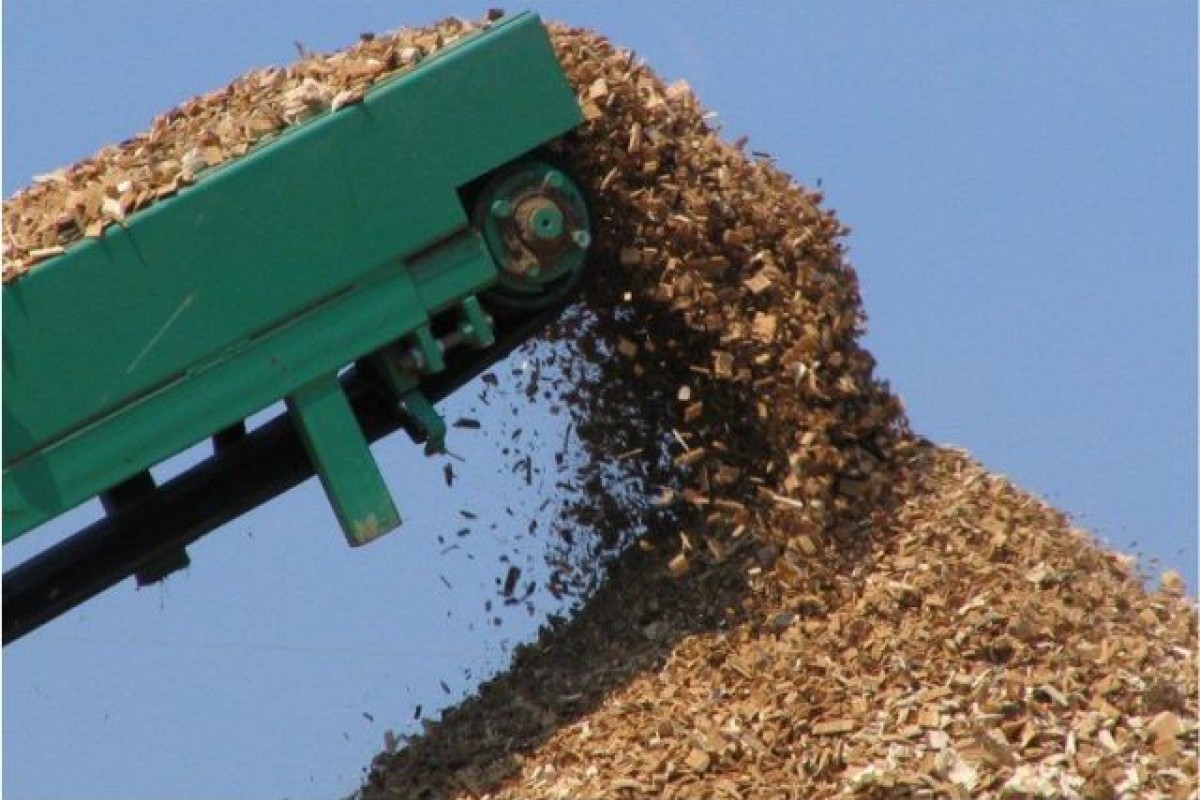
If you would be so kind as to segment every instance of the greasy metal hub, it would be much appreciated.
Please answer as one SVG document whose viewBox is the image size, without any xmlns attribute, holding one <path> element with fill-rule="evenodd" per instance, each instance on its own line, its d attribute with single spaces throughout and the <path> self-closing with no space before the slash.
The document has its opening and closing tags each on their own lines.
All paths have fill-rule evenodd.
<svg viewBox="0 0 1200 800">
<path fill-rule="evenodd" d="M 474 220 L 500 270 L 499 280 L 489 295 L 509 301 L 538 303 L 539 298 L 550 299 L 562 285 L 572 282 L 582 268 L 586 252 L 592 241 L 589 218 L 582 192 L 562 170 L 543 162 L 530 160 L 521 162 L 497 174 L 484 185 L 475 203 Z"/>
<path fill-rule="evenodd" d="M 557 243 L 562 237 L 564 226 L 564 215 L 558 205 L 552 199 L 542 196 L 535 196 L 522 203 L 516 215 L 517 227 L 522 241 L 527 247 L 540 250 Z"/>
</svg>

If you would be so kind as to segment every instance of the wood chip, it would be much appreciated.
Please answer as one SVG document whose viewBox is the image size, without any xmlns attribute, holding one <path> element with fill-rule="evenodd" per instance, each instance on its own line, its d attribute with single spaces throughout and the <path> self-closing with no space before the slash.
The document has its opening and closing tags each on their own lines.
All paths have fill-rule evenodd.
<svg viewBox="0 0 1200 800">
<path fill-rule="evenodd" d="M 702 774 L 708 770 L 712 760 L 710 754 L 698 749 L 692 749 L 685 759 L 684 763 L 691 771 Z"/>
<path fill-rule="evenodd" d="M 821 736 L 846 734 L 856 730 L 858 724 L 854 721 L 849 719 L 838 719 L 820 722 L 814 725 L 812 731 L 814 735 Z"/>
<path fill-rule="evenodd" d="M 761 273 L 747 279 L 743 282 L 753 295 L 759 295 L 771 287 L 772 283 L 770 279 Z"/>
</svg>

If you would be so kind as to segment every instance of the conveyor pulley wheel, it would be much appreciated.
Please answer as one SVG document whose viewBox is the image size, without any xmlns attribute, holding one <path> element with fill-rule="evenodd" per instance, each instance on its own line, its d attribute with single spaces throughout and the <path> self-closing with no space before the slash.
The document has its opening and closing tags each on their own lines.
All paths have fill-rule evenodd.
<svg viewBox="0 0 1200 800">
<path fill-rule="evenodd" d="M 573 289 L 582 273 L 587 253 L 592 241 L 590 219 L 585 198 L 579 187 L 562 169 L 539 160 L 523 160 L 499 171 L 484 184 L 475 199 L 472 216 L 500 270 L 499 282 L 483 297 L 490 307 L 500 312 L 526 313 L 539 310 L 559 302 Z"/>
</svg>

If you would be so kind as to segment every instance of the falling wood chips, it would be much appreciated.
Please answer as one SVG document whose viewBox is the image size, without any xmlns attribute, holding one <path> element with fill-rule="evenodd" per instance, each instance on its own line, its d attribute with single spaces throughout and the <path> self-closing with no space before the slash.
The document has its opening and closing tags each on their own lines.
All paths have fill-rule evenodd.
<svg viewBox="0 0 1200 800">
<path fill-rule="evenodd" d="M 518 651 L 511 668 L 399 750 L 378 755 L 362 793 L 367 797 L 967 797 L 1194 798 L 1197 791 L 1196 609 L 1173 574 L 1156 593 L 1144 591 L 1131 559 L 1106 551 L 1049 507 L 954 450 L 934 447 L 909 433 L 902 410 L 858 342 L 864 321 L 856 280 L 839 240 L 847 230 L 808 192 L 765 160 L 721 140 L 685 83 L 666 86 L 644 64 L 594 33 L 554 27 L 554 42 L 589 120 L 562 153 L 592 194 L 597 218 L 596 261 L 609 267 L 587 297 L 600 328 L 588 333 L 621 354 L 611 369 L 572 397 L 595 422 L 583 439 L 598 464 L 632 453 L 647 460 L 669 439 L 663 462 L 672 479 L 669 526 L 622 555 L 617 569 L 575 617 Z M 149 132 L 43 178 L 4 204 L 4 281 L 15 279 L 41 258 L 184 187 L 200 173 L 325 108 L 355 101 L 365 87 L 476 27 L 453 19 L 428 29 L 365 38 L 347 51 L 249 75 L 157 119 Z"/>
</svg>

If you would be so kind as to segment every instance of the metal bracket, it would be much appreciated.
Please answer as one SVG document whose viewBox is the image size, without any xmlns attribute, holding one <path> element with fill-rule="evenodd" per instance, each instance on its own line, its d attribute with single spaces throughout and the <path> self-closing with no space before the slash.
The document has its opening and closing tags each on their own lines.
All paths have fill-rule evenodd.
<svg viewBox="0 0 1200 800">
<path fill-rule="evenodd" d="M 490 319 L 484 311 L 477 297 L 469 296 L 460 303 L 458 332 L 464 341 L 477 348 L 482 348 L 490 346 L 495 342 L 495 335 L 493 326 Z"/>
<path fill-rule="evenodd" d="M 418 390 L 412 390 L 404 395 L 400 400 L 401 405 L 425 439 L 425 451 L 427 455 L 444 452 L 447 427 L 444 419 L 436 410 L 430 401 Z"/>
<path fill-rule="evenodd" d="M 416 341 L 414 356 L 417 367 L 420 372 L 426 373 L 438 373 L 445 369 L 442 346 L 433 335 L 429 325 L 425 324 L 417 328 L 412 334 Z"/>
<path fill-rule="evenodd" d="M 287 406 L 347 539 L 352 546 L 362 545 L 399 526 L 401 521 L 386 485 L 336 375 L 331 373 L 302 387 L 287 398 Z"/>
<path fill-rule="evenodd" d="M 152 496 L 157 489 L 157 484 L 150 472 L 146 470 L 138 473 L 128 479 L 104 492 L 100 496 L 102 506 L 107 516 L 111 517 L 119 514 L 126 509 Z M 171 574 L 190 566 L 190 559 L 185 548 L 181 547 L 176 550 L 165 552 L 142 566 L 134 574 L 137 585 L 143 587 L 163 580 Z"/>
<path fill-rule="evenodd" d="M 373 354 L 367 359 L 370 369 L 378 378 L 393 402 L 398 404 L 416 429 L 410 432 L 414 439 L 425 441 L 427 453 L 441 452 L 444 448 L 446 424 L 430 402 L 419 390 L 420 378 L 406 367 L 406 357 L 402 346 L 392 346 Z"/>
</svg>

